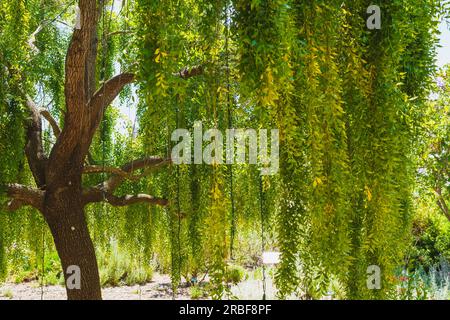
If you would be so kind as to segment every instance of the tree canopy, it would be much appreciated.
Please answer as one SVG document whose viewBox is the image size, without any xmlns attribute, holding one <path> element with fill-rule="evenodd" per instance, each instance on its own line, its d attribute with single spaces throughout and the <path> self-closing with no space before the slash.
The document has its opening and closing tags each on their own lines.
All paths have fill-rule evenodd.
<svg viewBox="0 0 450 320">
<path fill-rule="evenodd" d="M 448 198 L 448 123 L 442 126 L 428 101 L 431 90 L 436 90 L 433 80 L 439 20 L 447 9 L 439 0 L 378 0 L 381 11 L 381 29 L 367 29 L 367 9 L 373 1 L 359 0 L 251 0 L 146 0 L 124 1 L 2 0 L 0 6 L 0 181 L 5 208 L 0 212 L 0 276 L 8 269 L 6 256 L 20 260 L 21 253 L 28 252 L 39 260 L 41 238 L 52 249 L 51 236 L 36 205 L 21 207 L 9 188 L 15 183 L 46 192 L 26 157 L 33 134 L 42 134 L 42 157 L 50 160 L 63 150 L 61 135 L 76 135 L 84 119 L 70 119 L 71 108 L 84 108 L 76 103 L 77 91 L 67 94 L 71 84 L 76 88 L 78 74 L 66 73 L 78 61 L 70 60 L 74 42 L 98 9 L 96 36 L 85 39 L 98 39 L 97 51 L 87 59 L 94 59 L 93 70 L 82 70 L 91 81 L 89 105 L 104 104 L 94 115 L 90 144 L 83 163 L 82 187 L 90 192 L 85 212 L 96 250 L 108 247 L 112 238 L 135 253 L 130 259 L 146 261 L 156 256 L 161 269 L 171 273 L 174 288 L 185 278 L 209 272 L 216 299 L 227 295 L 226 270 L 236 256 L 236 248 L 263 232 L 262 250 L 280 250 L 282 259 L 276 270 L 276 284 L 281 298 L 300 292 L 317 299 L 326 291 L 332 279 L 343 285 L 348 298 L 388 298 L 394 286 L 392 278 L 410 244 L 417 168 L 428 165 L 432 168 L 425 173 L 437 179 L 433 188 L 443 208 Z M 277 175 L 261 176 L 259 164 L 168 165 L 175 142 L 170 140 L 172 132 L 180 127 L 193 132 L 196 122 L 201 120 L 204 130 L 238 128 L 279 129 L 280 170 Z M 382 290 L 367 289 L 367 267 L 375 265 L 382 269 Z M 424 126 L 424 118 L 440 128 L 431 148 L 434 157 L 422 156 L 430 141 Z M 120 109 L 138 113 L 135 120 L 127 119 L 123 130 Z M 28 109 L 32 101 L 44 120 L 42 128 Z M 76 28 L 77 4 L 82 10 L 80 31 Z M 64 166 L 71 161 L 69 153 L 54 165 Z M 448 117 L 448 99 L 442 103 Z M 429 164 L 438 156 L 447 160 Z M 82 11 L 89 3 L 95 9 Z"/>
</svg>

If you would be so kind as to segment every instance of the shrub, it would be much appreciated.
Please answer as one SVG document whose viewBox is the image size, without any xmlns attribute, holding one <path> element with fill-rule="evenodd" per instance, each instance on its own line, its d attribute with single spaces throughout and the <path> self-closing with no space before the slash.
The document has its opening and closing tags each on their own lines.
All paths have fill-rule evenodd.
<svg viewBox="0 0 450 320">
<path fill-rule="evenodd" d="M 239 266 L 238 266 L 233 265 L 228 267 L 225 274 L 225 278 L 226 282 L 234 284 L 237 284 L 243 280 L 246 274 L 245 269 Z"/>
<path fill-rule="evenodd" d="M 148 262 L 136 261 L 130 252 L 121 249 L 114 241 L 109 250 L 99 250 L 98 254 L 100 278 L 102 286 L 110 286 L 131 285 L 148 283 L 153 278 L 153 267 Z"/>
<path fill-rule="evenodd" d="M 449 261 L 450 259 L 450 223 L 442 217 L 438 215 L 424 215 L 422 216 L 418 216 L 413 223 L 413 227 L 414 245 L 408 257 L 408 268 L 411 270 L 416 270 L 422 267 L 428 272 L 432 268 L 440 264 L 442 260 Z"/>
<path fill-rule="evenodd" d="M 190 293 L 191 299 L 195 300 L 203 298 L 206 296 L 206 292 L 204 291 L 202 287 L 195 285 L 197 286 L 192 286 L 190 289 Z"/>
</svg>

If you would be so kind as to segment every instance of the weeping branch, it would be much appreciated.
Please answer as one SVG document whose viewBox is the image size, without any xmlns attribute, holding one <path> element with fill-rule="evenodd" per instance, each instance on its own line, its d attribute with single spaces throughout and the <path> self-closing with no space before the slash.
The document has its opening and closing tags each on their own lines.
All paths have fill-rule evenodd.
<svg viewBox="0 0 450 320">
<path fill-rule="evenodd" d="M 94 110 L 98 109 L 105 108 L 112 103 L 112 102 L 118 95 L 126 85 L 132 83 L 136 76 L 132 73 L 122 73 L 112 78 L 104 83 L 96 92 L 89 103 L 89 107 L 93 108 Z"/>
<path fill-rule="evenodd" d="M 57 16 L 50 20 L 44 20 L 37 28 L 29 37 L 27 43 L 33 52 L 38 53 L 39 51 L 35 44 L 36 40 L 36 36 L 47 26 L 52 24 L 53 22 L 57 21 L 60 23 L 67 24 L 59 19 L 74 3 L 74 1 L 73 1 L 65 7 Z"/>
<path fill-rule="evenodd" d="M 125 86 L 134 82 L 136 78 L 135 74 L 127 72 L 125 72 L 114 77 L 105 82 L 93 95 L 87 104 L 89 115 L 89 119 L 88 130 L 83 138 L 83 142 L 85 149 L 89 147 L 92 141 L 94 135 L 100 124 L 105 112 L 106 108 L 110 105 L 123 89 Z M 186 68 L 174 75 L 180 76 L 183 80 L 203 74 L 203 66 L 197 66 L 190 69 Z"/>
<path fill-rule="evenodd" d="M 84 127 L 83 135 L 81 140 L 82 144 L 82 153 L 87 154 L 93 138 L 102 120 L 106 109 L 119 94 L 126 85 L 131 83 L 135 80 L 135 75 L 131 73 L 123 73 L 116 76 L 105 82 L 93 95 L 87 104 L 88 113 Z"/>
<path fill-rule="evenodd" d="M 125 86 L 134 82 L 136 77 L 135 74 L 125 72 L 114 77 L 104 83 L 93 95 L 88 104 L 88 108 L 90 115 L 90 128 L 85 138 L 85 144 L 90 145 L 92 139 L 102 119 L 106 109 L 114 100 L 119 94 Z M 186 79 L 203 74 L 203 66 L 197 66 L 190 69 L 186 68 L 177 73 L 176 75 L 184 79 Z"/>
</svg>

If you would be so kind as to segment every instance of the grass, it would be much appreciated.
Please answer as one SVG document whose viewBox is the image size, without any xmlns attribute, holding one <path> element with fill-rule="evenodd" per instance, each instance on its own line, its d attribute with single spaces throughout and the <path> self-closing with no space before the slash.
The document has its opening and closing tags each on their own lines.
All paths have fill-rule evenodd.
<svg viewBox="0 0 450 320">
<path fill-rule="evenodd" d="M 133 254 L 126 250 L 119 247 L 116 242 L 112 242 L 110 248 L 97 251 L 97 258 L 99 266 L 99 270 L 102 286 L 106 287 L 126 285 L 144 284 L 149 282 L 152 278 L 153 274 L 153 266 L 146 262 L 139 262 Z M 34 283 L 48 285 L 64 285 L 64 279 L 59 258 L 56 251 L 46 252 L 43 267 L 41 258 L 37 263 L 35 260 L 29 261 L 22 267 L 14 268 L 8 277 L 10 281 L 17 284 L 24 283 Z"/>
<path fill-rule="evenodd" d="M 13 294 L 11 290 L 7 289 L 8 290 L 3 291 L 2 296 L 6 298 L 11 299 L 13 298 Z"/>
<path fill-rule="evenodd" d="M 200 286 L 199 285 L 195 285 L 190 288 L 190 295 L 192 300 L 198 300 L 203 298 L 207 296 L 207 292 Z"/>
<path fill-rule="evenodd" d="M 240 266 L 236 265 L 230 265 L 232 266 L 228 266 L 225 275 L 225 281 L 228 283 L 233 284 L 237 284 L 244 280 L 246 276 L 246 272 L 244 268 Z"/>
<path fill-rule="evenodd" d="M 64 285 L 64 278 L 62 273 L 60 261 L 56 251 L 52 252 L 48 252 L 45 257 L 44 266 L 40 262 L 38 266 L 36 266 L 36 261 L 32 264 L 28 263 L 26 267 L 22 268 L 17 268 L 10 276 L 10 280 L 16 284 L 23 283 L 33 282 L 35 281 L 39 283 L 43 282 L 46 285 Z"/>
<path fill-rule="evenodd" d="M 144 284 L 150 282 L 153 276 L 153 266 L 148 262 L 140 261 L 142 262 L 136 261 L 131 254 L 119 247 L 114 241 L 109 250 L 101 250 L 98 252 L 99 268 L 101 283 L 102 287 L 111 287 L 125 285 L 131 286 L 137 284 Z"/>
</svg>

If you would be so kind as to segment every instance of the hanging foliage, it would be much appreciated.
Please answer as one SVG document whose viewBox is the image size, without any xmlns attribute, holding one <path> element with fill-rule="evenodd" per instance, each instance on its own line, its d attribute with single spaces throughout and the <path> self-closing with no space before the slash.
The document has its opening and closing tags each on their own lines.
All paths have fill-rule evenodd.
<svg viewBox="0 0 450 320">
<path fill-rule="evenodd" d="M 162 208 L 141 204 L 128 207 L 115 207 L 107 202 L 90 204 L 85 211 L 97 251 L 109 258 L 122 249 L 128 252 L 132 264 L 142 271 L 150 265 L 159 271 L 171 274 L 173 293 L 184 280 L 197 285 L 199 278 L 209 275 L 212 298 L 221 299 L 230 295 L 227 271 L 237 259 L 256 266 L 261 266 L 260 257 L 265 250 L 280 250 L 281 258 L 275 277 L 279 297 L 321 298 L 334 280 L 345 288 L 345 297 L 350 299 L 391 297 L 395 284 L 389 279 L 402 266 L 405 249 L 410 243 L 415 171 L 419 162 L 416 150 L 430 148 L 420 123 L 432 115 L 424 113 L 435 63 L 437 19 L 442 9 L 438 0 L 379 1 L 382 14 L 381 29 L 369 30 L 366 25 L 370 1 L 233 0 L 139 0 L 111 2 L 101 8 L 97 31 L 98 43 L 96 88 L 119 72 L 135 72 L 136 79 L 106 111 L 92 142 L 86 164 L 99 170 L 83 177 L 83 188 L 96 186 L 106 201 L 105 182 L 120 176 L 123 182 L 110 197 L 145 192 L 168 200 Z M 62 8 L 59 0 L 45 1 L 33 0 L 2 0 L 0 10 L 0 185 L 19 181 L 31 185 L 32 175 L 24 155 L 27 94 L 35 99 L 63 128 L 66 105 L 64 82 L 65 58 L 72 28 L 64 24 L 75 19 L 75 4 Z M 225 131 L 232 128 L 278 129 L 280 146 L 279 173 L 261 178 L 262 164 L 232 164 L 226 162 L 226 151 L 212 166 L 198 161 L 198 155 L 190 155 L 197 162 L 150 169 L 124 170 L 121 165 L 153 154 L 170 162 L 172 148 L 180 141 L 171 141 L 174 129 L 186 129 L 191 135 L 191 149 L 199 145 L 204 152 L 211 143 L 204 134 L 210 128 L 223 132 L 223 141 L 213 141 L 226 147 Z M 0 278 L 7 274 L 8 265 L 21 250 L 32 252 L 30 261 L 37 265 L 45 256 L 41 249 L 54 250 L 48 230 L 35 210 L 25 208 L 26 215 L 12 216 L 0 210 Z M 383 290 L 368 290 L 366 283 L 368 266 L 380 266 Z M 43 131 L 45 153 L 49 154 L 58 137 L 47 123 Z M 445 148 L 445 130 L 439 127 L 440 140 L 431 142 L 435 157 Z M 439 182 L 440 198 L 447 196 L 442 174 Z M 124 119 L 124 113 L 137 113 L 136 119 Z M 200 128 L 200 141 L 196 141 L 194 132 Z M 0 202 L 7 201 L 2 191 Z M 108 172 L 106 168 L 122 168 Z"/>
</svg>

